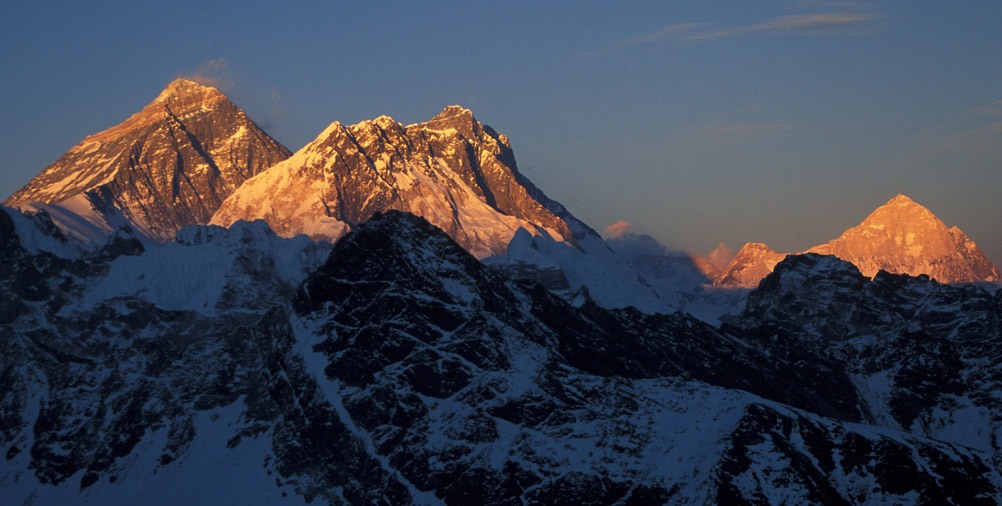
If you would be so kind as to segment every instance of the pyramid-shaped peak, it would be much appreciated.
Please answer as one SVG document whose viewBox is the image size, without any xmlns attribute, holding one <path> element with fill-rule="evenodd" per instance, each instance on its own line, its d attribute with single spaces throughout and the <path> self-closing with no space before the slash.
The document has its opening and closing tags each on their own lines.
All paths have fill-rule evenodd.
<svg viewBox="0 0 1002 506">
<path fill-rule="evenodd" d="M 153 102 L 153 104 L 158 104 L 166 102 L 180 101 L 185 102 L 197 102 L 214 101 L 227 98 L 217 88 L 207 85 L 185 78 L 177 78 L 168 85 Z"/>
<path fill-rule="evenodd" d="M 881 207 L 890 207 L 911 209 L 928 211 L 928 209 L 909 197 L 903 194 L 898 194 Z"/>
<path fill-rule="evenodd" d="M 381 115 L 371 121 L 376 125 L 384 129 L 396 126 L 398 125 L 398 122 L 391 117 L 387 115 Z"/>
<path fill-rule="evenodd" d="M 903 194 L 897 194 L 896 196 L 890 199 L 887 203 L 887 205 L 920 205 L 909 197 Z"/>
<path fill-rule="evenodd" d="M 943 226 L 938 218 L 927 208 L 916 202 L 909 197 L 902 194 L 899 194 L 875 210 L 864 220 L 863 224 L 882 224 L 889 225 L 894 224 L 899 226 L 910 223 L 915 224 L 920 222 L 938 226 Z"/>
</svg>

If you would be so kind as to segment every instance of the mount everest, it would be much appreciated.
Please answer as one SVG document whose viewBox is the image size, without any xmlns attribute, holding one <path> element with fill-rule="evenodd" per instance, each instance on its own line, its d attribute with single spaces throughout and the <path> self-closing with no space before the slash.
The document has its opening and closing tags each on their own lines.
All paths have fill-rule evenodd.
<svg viewBox="0 0 1002 506">
<path fill-rule="evenodd" d="M 164 89 L 154 101 L 118 125 L 86 138 L 3 202 L 5 206 L 18 207 L 31 212 L 45 211 L 66 234 L 97 243 L 123 225 L 160 242 L 173 240 L 177 230 L 189 225 L 206 224 L 224 200 L 247 179 L 289 156 L 289 151 L 263 131 L 217 89 L 179 78 Z"/>
</svg>

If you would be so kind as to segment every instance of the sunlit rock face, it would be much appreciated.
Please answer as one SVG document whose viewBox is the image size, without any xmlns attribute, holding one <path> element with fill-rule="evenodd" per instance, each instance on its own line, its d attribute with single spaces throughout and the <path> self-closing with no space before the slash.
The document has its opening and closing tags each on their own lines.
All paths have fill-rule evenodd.
<svg viewBox="0 0 1002 506">
<path fill-rule="evenodd" d="M 827 243 L 811 248 L 810 252 L 833 255 L 855 264 L 864 276 L 874 277 L 881 269 L 892 273 L 913 275 L 926 274 L 943 283 L 982 281 L 996 281 L 999 277 L 999 271 L 981 252 L 972 240 L 956 227 L 949 228 L 929 210 L 904 195 L 898 195 L 872 213 L 858 226 L 848 229 L 838 238 Z"/>
<path fill-rule="evenodd" d="M 995 265 L 981 252 L 974 242 L 957 227 L 949 228 L 929 210 L 904 195 L 898 195 L 874 211 L 858 226 L 848 229 L 839 238 L 811 248 L 807 252 L 836 256 L 855 265 L 864 276 L 872 278 L 881 270 L 896 274 L 927 275 L 943 283 L 957 283 L 999 280 L 999 272 Z M 735 287 L 755 287 L 785 255 L 770 250 L 763 244 L 752 243 L 745 246 L 715 280 L 716 286 Z"/>
<path fill-rule="evenodd" d="M 289 156 L 290 152 L 263 131 L 240 109 L 215 88 L 184 79 L 176 79 L 155 100 L 120 124 L 84 139 L 5 201 L 5 205 L 49 213 L 57 223 L 72 234 L 84 234 L 88 228 L 105 233 L 124 223 L 155 240 L 170 241 L 181 227 L 197 224 L 206 224 L 223 200 L 247 179 Z"/>
<path fill-rule="evenodd" d="M 742 247 L 734 257 L 719 273 L 714 282 L 716 286 L 731 288 L 751 288 L 757 286 L 760 280 L 770 273 L 773 269 L 786 255 L 772 250 L 762 243 L 749 243 Z"/>
<path fill-rule="evenodd" d="M 574 244 L 578 235 L 595 233 L 572 217 L 561 205 L 549 199 L 518 172 L 508 138 L 477 121 L 470 110 L 450 105 L 428 122 L 405 126 L 386 116 L 348 126 L 335 121 L 314 140 L 285 161 L 248 181 L 223 204 L 211 221 L 224 227 L 238 220 L 264 219 L 281 236 L 305 235 L 333 241 L 377 212 L 399 209 L 422 217 L 443 230 L 478 259 L 503 253 L 519 228 Z"/>
</svg>

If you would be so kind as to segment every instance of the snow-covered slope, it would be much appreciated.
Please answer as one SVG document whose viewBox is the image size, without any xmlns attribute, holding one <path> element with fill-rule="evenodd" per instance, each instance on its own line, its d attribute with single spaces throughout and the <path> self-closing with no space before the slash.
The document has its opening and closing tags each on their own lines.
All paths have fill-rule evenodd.
<svg viewBox="0 0 1002 506">
<path fill-rule="evenodd" d="M 113 264 L 148 252 L 134 250 L 71 260 L 25 250 L 5 212 L 0 214 L 0 310 L 12 299 L 11 285 L 35 290 L 15 297 L 22 303 L 0 321 L 0 448 L 0 487 L 11 504 L 177 503 L 188 502 L 451 504 L 545 503 L 549 504 L 918 503 L 991 504 L 1002 500 L 1002 478 L 984 451 L 864 423 L 850 380 L 799 340 L 750 341 L 755 336 L 722 332 L 685 315 L 646 315 L 632 310 L 610 311 L 587 302 L 575 309 L 535 283 L 511 280 L 478 262 L 439 230 L 413 215 L 390 212 L 376 216 L 334 245 L 327 260 L 290 293 L 260 280 L 281 277 L 284 268 L 264 262 L 231 262 L 229 279 L 246 278 L 241 290 L 261 295 L 259 303 L 217 304 L 214 312 L 157 306 L 166 300 L 135 294 L 101 292 L 100 282 L 115 277 Z M 206 249 L 296 247 L 252 224 L 240 229 L 195 228 L 181 233 L 186 239 L 161 250 L 160 265 L 170 265 L 183 248 Z M 33 276 L 46 282 L 16 284 Z"/>
<path fill-rule="evenodd" d="M 853 265 L 831 256 L 809 254 L 787 257 L 752 293 L 738 326 L 766 340 L 782 336 L 802 343 L 842 364 L 840 368 L 850 373 L 869 422 L 974 448 L 996 456 L 995 466 L 1002 466 L 1002 386 L 1002 290 L 967 285 L 960 287 L 941 284 L 925 276 L 915 277 L 878 272 L 871 281 Z"/>
<path fill-rule="evenodd" d="M 837 256 L 856 265 L 865 276 L 872 277 L 882 270 L 893 273 L 915 275 L 925 274 L 943 283 L 990 282 L 999 280 L 999 272 L 995 265 L 983 255 L 974 242 L 957 227 L 949 228 L 929 210 L 905 195 L 897 195 L 872 213 L 857 226 L 846 230 L 839 238 L 811 248 L 807 252 Z M 754 288 L 786 254 L 774 252 L 763 244 L 750 243 L 741 250 L 732 262 L 717 275 L 715 282 L 716 286 Z"/>
<path fill-rule="evenodd" d="M 171 241 L 178 229 L 195 224 L 205 224 L 227 196 L 247 179 L 289 156 L 290 152 L 255 125 L 245 113 L 214 88 L 183 79 L 176 79 L 155 100 L 120 124 L 84 139 L 5 201 L 6 205 L 33 212 L 45 211 L 67 236 L 75 239 L 99 243 L 121 226 L 128 225 L 136 232 L 158 241 Z"/>
</svg>

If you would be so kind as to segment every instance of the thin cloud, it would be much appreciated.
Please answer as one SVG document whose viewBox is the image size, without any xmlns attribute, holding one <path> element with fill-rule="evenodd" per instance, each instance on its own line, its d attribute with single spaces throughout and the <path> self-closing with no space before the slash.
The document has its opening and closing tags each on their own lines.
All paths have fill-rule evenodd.
<svg viewBox="0 0 1002 506">
<path fill-rule="evenodd" d="M 679 23 L 667 25 L 655 31 L 617 41 L 609 47 L 578 53 L 578 56 L 597 56 L 610 53 L 614 49 L 651 44 L 671 40 L 690 42 L 703 42 L 741 36 L 769 33 L 783 33 L 809 36 L 857 34 L 870 25 L 877 17 L 874 13 L 847 11 L 835 12 L 785 15 L 759 23 L 726 27 L 713 27 L 703 23 Z"/>
<path fill-rule="evenodd" d="M 681 23 L 677 24 L 668 25 L 656 31 L 646 34 L 621 40 L 614 45 L 619 46 L 629 46 L 647 44 L 667 39 L 675 38 L 682 34 L 689 33 L 703 26 L 701 23 Z"/>
<path fill-rule="evenodd" d="M 606 237 L 613 238 L 619 238 L 632 230 L 633 226 L 629 221 L 623 220 L 619 220 L 614 223 L 606 227 L 603 232 Z"/>
<path fill-rule="evenodd" d="M 211 86 L 224 91 L 231 90 L 235 85 L 230 67 L 223 57 L 209 60 L 190 72 L 185 77 L 201 84 Z"/>
<path fill-rule="evenodd" d="M 778 17 L 758 24 L 731 27 L 699 33 L 688 36 L 685 40 L 696 41 L 707 41 L 759 33 L 790 33 L 804 35 L 824 35 L 858 33 L 859 29 L 875 19 L 874 14 L 864 13 L 843 12 L 839 13 L 823 13 L 790 15 Z"/>
<path fill-rule="evenodd" d="M 995 157 L 1002 156 L 1002 121 L 966 130 L 952 135 L 941 142 L 933 146 L 929 152 L 934 155 L 951 154 L 958 154 L 978 158 Z"/>
</svg>

